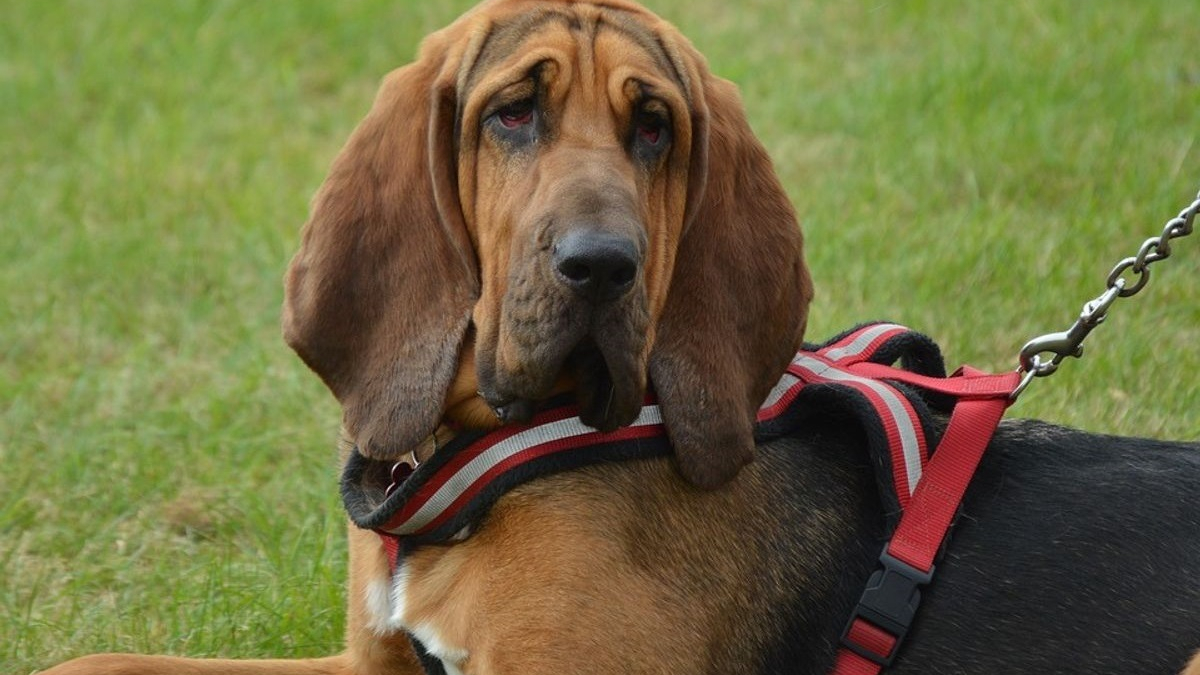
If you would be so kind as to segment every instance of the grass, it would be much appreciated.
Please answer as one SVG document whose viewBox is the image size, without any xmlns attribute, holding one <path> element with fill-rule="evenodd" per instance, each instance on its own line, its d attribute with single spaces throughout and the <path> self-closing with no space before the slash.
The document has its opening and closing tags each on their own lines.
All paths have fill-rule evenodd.
<svg viewBox="0 0 1200 675">
<path fill-rule="evenodd" d="M 233 656 L 309 656 L 336 651 L 342 634 L 344 542 L 333 460 L 338 408 L 277 336 L 282 274 L 313 194 L 331 158 L 368 106 L 381 74 L 410 58 L 421 35 L 451 20 L 468 2 L 237 3 L 233 1 L 7 3 L 0 36 L 0 467 L 0 673 L 27 673 L 80 653 L 109 650 Z M 1181 2 L 833 3 L 755 0 L 734 5 L 714 0 L 665 0 L 654 7 L 691 37 L 717 71 L 740 84 L 752 123 L 772 153 L 806 227 L 809 259 L 819 288 L 809 336 L 818 338 L 870 317 L 903 321 L 936 337 L 952 362 L 1006 370 L 1027 337 L 1066 328 L 1117 259 L 1131 254 L 1200 189 L 1200 71 L 1193 42 L 1200 6 Z M 1194 439 L 1200 436 L 1195 372 L 1200 371 L 1200 241 L 1181 239 L 1143 294 L 1119 304 L 1090 340 L 1087 357 L 1032 388 L 1013 412 L 1107 432 Z"/>
</svg>

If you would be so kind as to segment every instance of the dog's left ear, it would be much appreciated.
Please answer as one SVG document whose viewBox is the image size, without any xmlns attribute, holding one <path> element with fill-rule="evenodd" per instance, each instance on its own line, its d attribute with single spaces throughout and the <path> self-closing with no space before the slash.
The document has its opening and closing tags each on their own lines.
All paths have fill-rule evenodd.
<svg viewBox="0 0 1200 675">
<path fill-rule="evenodd" d="M 674 50 L 692 73 L 692 142 L 685 224 L 664 309 L 658 324 L 649 369 L 681 472 L 691 483 L 704 488 L 714 488 L 734 478 L 741 466 L 753 459 L 756 412 L 802 342 L 813 285 L 803 258 L 801 233 L 794 213 L 766 152 L 751 131 L 734 85 L 709 73 L 702 57 L 684 41 Z"/>
</svg>

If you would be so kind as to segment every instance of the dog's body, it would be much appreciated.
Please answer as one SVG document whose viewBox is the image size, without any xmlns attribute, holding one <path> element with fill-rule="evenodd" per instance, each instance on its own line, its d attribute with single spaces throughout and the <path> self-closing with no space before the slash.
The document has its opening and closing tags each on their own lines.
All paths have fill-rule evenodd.
<svg viewBox="0 0 1200 675">
<path fill-rule="evenodd" d="M 480 532 L 459 545 L 419 549 L 408 563 L 406 627 L 465 673 L 827 673 L 840 632 L 878 556 L 884 522 L 861 432 L 842 423 L 807 425 L 802 433 L 769 443 L 726 489 L 708 492 L 683 487 L 668 459 L 599 467 L 540 479 L 505 496 Z M 1193 583 L 1200 558 L 1200 531 L 1193 496 L 1200 485 L 1200 447 L 1092 435 L 1029 421 L 1003 423 L 970 491 L 954 538 L 893 673 L 1177 673 L 1200 635 L 1200 585 Z M 84 659 L 60 672 L 125 673 L 421 673 L 405 633 L 382 628 L 397 607 L 379 596 L 391 584 L 376 534 L 354 530 L 349 651 L 341 657 L 314 662 L 159 662 L 131 657 Z"/>
<path fill-rule="evenodd" d="M 445 428 L 487 428 L 527 418 L 535 403 L 555 392 L 575 392 L 584 422 L 603 430 L 624 426 L 638 414 L 649 381 L 653 382 L 676 457 L 593 467 L 539 479 L 507 493 L 465 541 L 412 550 L 393 574 L 378 535 L 351 528 L 347 651 L 340 656 L 302 661 L 218 661 L 103 655 L 66 663 L 53 673 L 185 673 L 414 675 L 423 671 L 411 634 L 448 675 L 596 673 L 814 673 L 827 671 L 843 626 L 879 553 L 884 519 L 859 430 L 842 417 L 815 417 L 794 435 L 754 448 L 754 413 L 801 341 L 811 289 L 796 220 L 763 150 L 750 132 L 735 93 L 668 24 L 624 0 L 589 3 L 492 0 L 428 39 L 417 62 L 388 76 L 370 114 L 348 142 L 320 192 L 289 275 L 284 334 L 343 404 L 347 444 L 378 460 L 427 459 Z M 1033 423 L 1002 426 L 967 498 L 960 524 L 894 672 L 1173 672 L 1200 642 L 1200 526 L 1191 497 L 1200 491 L 1199 448 L 1094 436 Z"/>
<path fill-rule="evenodd" d="M 426 598 L 407 626 L 442 655 L 468 654 L 462 672 L 570 673 L 827 673 L 846 620 L 875 564 L 883 538 L 884 519 L 861 430 L 840 420 L 804 423 L 802 432 L 758 447 L 758 456 L 727 488 L 709 493 L 683 487 L 668 460 L 593 468 L 543 479 L 513 491 L 479 534 L 456 546 L 419 549 L 410 562 L 410 594 Z M 1200 568 L 1200 522 L 1191 496 L 1200 485 L 1200 447 L 1092 435 L 1029 420 L 1003 423 L 966 500 L 963 515 L 900 658 L 889 672 L 1177 673 L 1200 638 L 1200 586 L 1186 582 Z M 417 582 L 443 569 L 465 569 L 452 581 L 430 586 Z"/>
</svg>

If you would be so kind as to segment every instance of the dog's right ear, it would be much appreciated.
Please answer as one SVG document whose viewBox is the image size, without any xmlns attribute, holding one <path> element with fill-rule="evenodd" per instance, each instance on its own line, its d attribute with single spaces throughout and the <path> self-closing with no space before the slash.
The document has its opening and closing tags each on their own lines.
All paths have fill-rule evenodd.
<svg viewBox="0 0 1200 675">
<path fill-rule="evenodd" d="M 371 109 L 335 160 L 316 197 L 297 252 L 286 275 L 283 330 L 286 341 L 323 380 L 343 406 L 343 426 L 362 453 L 382 459 L 400 456 L 435 429 L 454 372 L 479 286 L 476 262 L 459 205 L 453 132 L 456 105 L 455 76 L 462 53 L 450 54 L 455 41 L 443 31 L 425 40 L 418 61 L 387 75 Z"/>
</svg>

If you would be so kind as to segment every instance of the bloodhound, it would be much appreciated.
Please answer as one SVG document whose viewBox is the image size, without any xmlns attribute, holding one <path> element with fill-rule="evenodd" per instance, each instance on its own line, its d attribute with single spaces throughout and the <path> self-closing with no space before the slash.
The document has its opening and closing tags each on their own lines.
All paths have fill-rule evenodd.
<svg viewBox="0 0 1200 675">
<path fill-rule="evenodd" d="M 408 549 L 394 573 L 380 536 L 351 526 L 347 648 L 341 655 L 313 660 L 230 661 L 102 654 L 62 664 L 51 673 L 281 675 L 818 673 L 829 671 L 843 626 L 874 563 L 885 528 L 860 429 L 837 414 L 819 415 L 794 434 L 755 446 L 755 413 L 801 343 L 812 289 L 795 215 L 730 83 L 714 76 L 692 45 L 667 23 L 628 0 L 489 0 L 424 41 L 416 62 L 387 75 L 372 108 L 335 161 L 318 195 L 286 279 L 284 336 L 342 404 L 344 445 L 367 458 L 426 462 L 456 433 L 524 421 L 552 394 L 574 396 L 582 423 L 606 432 L 629 425 L 640 413 L 651 381 L 674 456 L 594 465 L 525 482 L 500 498 L 477 527 L 452 542 Z M 1177 672 L 1200 641 L 1200 511 L 1200 453 L 1145 441 L 1102 438 L 1034 423 L 1004 425 L 964 507 L 962 523 L 895 672 Z"/>
</svg>

